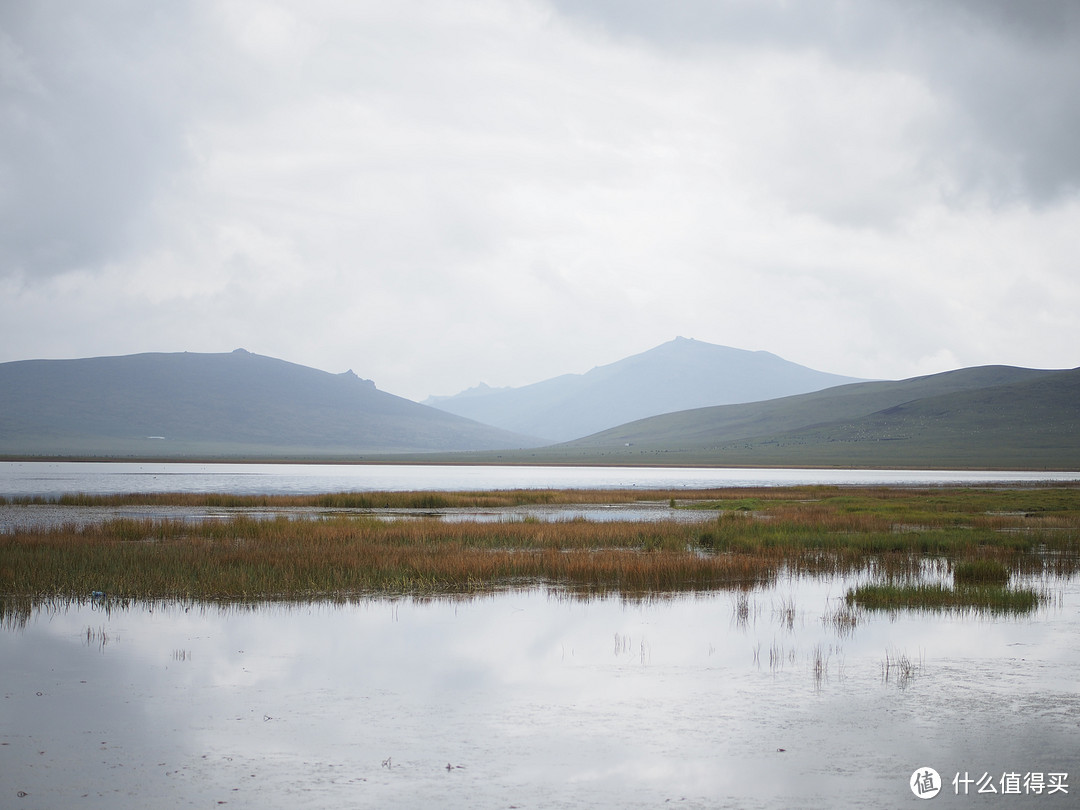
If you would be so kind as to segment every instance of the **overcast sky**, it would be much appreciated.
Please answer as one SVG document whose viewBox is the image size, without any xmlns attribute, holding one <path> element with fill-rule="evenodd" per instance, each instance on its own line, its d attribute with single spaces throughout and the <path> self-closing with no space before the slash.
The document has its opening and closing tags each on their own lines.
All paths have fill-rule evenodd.
<svg viewBox="0 0 1080 810">
<path fill-rule="evenodd" d="M 681 335 L 740 348 L 763 349 L 823 371 L 892 379 L 990 362 L 1058 369 L 1080 365 L 1080 6 L 1071 0 L 775 0 L 324 0 L 282 1 L 6 0 L 0 4 L 0 361 L 174 351 L 221 352 L 241 348 L 337 373 L 350 368 L 388 392 L 418 399 L 478 384 L 520 385 L 618 360 Z"/>
</svg>

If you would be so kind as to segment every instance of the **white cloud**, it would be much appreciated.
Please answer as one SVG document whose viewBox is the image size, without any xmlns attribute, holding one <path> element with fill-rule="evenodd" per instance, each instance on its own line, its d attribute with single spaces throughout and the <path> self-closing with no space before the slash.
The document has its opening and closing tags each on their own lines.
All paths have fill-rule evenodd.
<svg viewBox="0 0 1080 810">
<path fill-rule="evenodd" d="M 911 30 L 956 31 L 964 10 L 919 7 L 929 20 L 911 22 L 890 2 L 838 6 L 831 17 L 781 25 L 756 5 L 719 4 L 727 34 L 651 29 L 649 5 L 628 10 L 624 27 L 643 14 L 637 34 L 626 37 L 536 0 L 375 3 L 234 1 L 181 3 L 156 13 L 138 5 L 0 13 L 4 156 L 30 144 L 23 162 L 0 158 L 15 191 L 4 199 L 0 360 L 161 350 L 227 351 L 239 346 L 332 371 L 352 368 L 386 390 L 417 398 L 476 384 L 517 385 L 619 359 L 679 335 L 775 353 L 824 370 L 890 378 L 991 361 L 1037 366 L 1076 366 L 1078 284 L 1073 269 L 1078 200 L 1063 184 L 1043 182 L 1030 146 L 1053 138 L 1000 131 L 1005 101 L 1033 88 L 1024 115 L 1050 104 L 1052 123 L 1067 119 L 1052 103 L 1076 79 L 1055 33 L 1042 51 L 1025 46 L 1003 22 L 970 26 L 965 44 L 1008 57 L 1015 87 L 988 95 L 976 59 L 954 65 L 938 40 L 908 40 Z"/>
</svg>

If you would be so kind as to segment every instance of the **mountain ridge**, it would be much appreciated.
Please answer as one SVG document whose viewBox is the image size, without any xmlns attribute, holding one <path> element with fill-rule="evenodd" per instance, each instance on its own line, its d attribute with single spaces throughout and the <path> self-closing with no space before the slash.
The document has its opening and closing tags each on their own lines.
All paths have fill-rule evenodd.
<svg viewBox="0 0 1080 810">
<path fill-rule="evenodd" d="M 239 350 L 227 354 L 155 353 L 74 360 L 31 360 L 0 364 L 0 458 L 46 458 L 277 459 L 447 463 L 890 467 L 1034 469 L 1080 469 L 1080 369 L 1047 370 L 998 365 L 971 367 L 901 380 L 862 381 L 761 401 L 694 408 L 634 420 L 556 445 L 492 427 L 387 393 L 350 371 L 338 375 Z M 599 367 L 601 376 L 623 374 L 627 367 Z M 633 356 L 628 365 L 647 368 L 652 358 Z"/>
<path fill-rule="evenodd" d="M 349 372 L 334 374 L 239 349 L 230 353 L 151 353 L 70 360 L 31 360 L 0 364 L 0 452 L 5 454 L 86 455 L 310 455 L 470 450 L 533 446 L 541 442 L 470 421 L 378 390 L 374 383 Z"/>
<path fill-rule="evenodd" d="M 644 419 L 544 450 L 571 457 L 600 456 L 613 463 L 615 459 L 662 455 L 669 463 L 711 463 L 727 465 L 962 466 L 1080 468 L 1080 370 L 1042 370 L 1005 366 L 980 366 L 902 380 L 863 382 L 760 403 L 705 408 Z"/>
<path fill-rule="evenodd" d="M 566 374 L 516 388 L 493 388 L 482 385 L 449 397 L 429 397 L 424 404 L 514 432 L 544 437 L 554 441 L 567 441 L 648 416 L 706 406 L 765 400 L 858 381 L 854 378 L 814 370 L 791 362 L 769 352 L 745 350 L 679 337 L 651 349 L 593 369 L 581 374 Z"/>
</svg>

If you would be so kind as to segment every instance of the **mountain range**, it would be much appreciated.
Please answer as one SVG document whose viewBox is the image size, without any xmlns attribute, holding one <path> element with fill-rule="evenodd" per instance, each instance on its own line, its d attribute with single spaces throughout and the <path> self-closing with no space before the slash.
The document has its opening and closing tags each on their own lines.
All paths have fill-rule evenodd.
<svg viewBox="0 0 1080 810">
<path fill-rule="evenodd" d="M 980 366 L 898 381 L 863 382 L 764 402 L 697 409 L 640 420 L 544 450 L 564 460 L 640 463 L 648 459 L 674 464 L 833 466 L 1051 468 L 1080 470 L 1080 370 L 1040 370 L 1002 366 Z"/>
<path fill-rule="evenodd" d="M 374 383 L 351 372 L 333 374 L 238 349 L 228 354 L 155 353 L 71 360 L 31 360 L 0 364 L 0 455 L 159 457 L 353 457 L 366 453 L 425 452 L 535 446 L 542 442 L 468 420 L 378 390 Z"/>
<path fill-rule="evenodd" d="M 0 364 L 0 457 L 358 460 L 499 463 L 659 464 L 1057 469 L 1080 469 L 1080 370 L 1042 370 L 1000 366 L 974 367 L 904 380 L 830 383 L 833 377 L 788 362 L 766 352 L 746 352 L 680 338 L 620 362 L 518 389 L 472 391 L 427 406 L 384 392 L 352 372 L 333 374 L 240 350 L 224 354 L 148 354 L 68 360 L 27 360 Z M 508 419 L 518 402 L 520 430 L 513 431 L 443 410 L 474 399 Z M 534 436 L 588 430 L 588 423 L 607 427 L 557 443 Z M 680 407 L 695 396 L 712 403 L 702 407 Z M 644 409 L 646 417 L 615 422 Z M 555 415 L 544 423 L 545 401 Z M 744 396 L 761 398 L 751 402 L 730 402 Z M 770 394 L 801 387 L 803 393 Z"/>
<path fill-rule="evenodd" d="M 546 438 L 554 442 L 571 440 L 642 418 L 700 407 L 752 402 L 809 392 L 857 381 L 853 378 L 814 370 L 763 351 L 748 351 L 680 337 L 644 352 L 581 374 L 567 374 L 518 388 L 490 388 L 483 385 L 449 397 L 429 397 L 424 404 L 513 432 Z"/>
</svg>

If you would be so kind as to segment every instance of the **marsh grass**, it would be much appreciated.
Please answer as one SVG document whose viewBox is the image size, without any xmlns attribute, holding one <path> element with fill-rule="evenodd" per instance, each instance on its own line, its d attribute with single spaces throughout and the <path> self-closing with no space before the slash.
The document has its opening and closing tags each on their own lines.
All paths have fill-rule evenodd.
<svg viewBox="0 0 1080 810">
<path fill-rule="evenodd" d="M 871 610 L 894 610 L 904 609 L 927 610 L 952 610 L 1015 614 L 1030 613 L 1048 598 L 1030 589 L 1012 589 L 991 585 L 949 587 L 942 584 L 875 584 L 861 586 L 848 591 L 846 598 L 848 606 Z"/>
<path fill-rule="evenodd" d="M 852 636 L 856 628 L 862 619 L 862 612 L 857 604 L 850 604 L 845 600 L 831 611 L 827 609 L 821 618 L 823 626 L 832 628 L 838 637 L 842 638 Z"/>
<path fill-rule="evenodd" d="M 329 509 L 437 509 L 555 504 L 656 502 L 719 510 L 715 522 L 594 522 L 383 520 L 361 514 L 337 514 L 308 519 L 234 517 L 208 522 L 121 519 L 84 526 L 16 530 L 0 535 L 0 616 L 13 616 L 12 599 L 83 598 L 96 591 L 120 599 L 233 600 L 339 598 L 355 595 L 470 593 L 543 584 L 578 594 L 620 593 L 633 596 L 730 588 L 742 591 L 794 575 L 829 576 L 866 571 L 889 582 L 918 579 L 930 560 L 952 566 L 957 587 L 882 595 L 863 589 L 848 595 L 848 606 L 985 606 L 1012 610 L 1035 599 L 1033 592 L 991 587 L 1002 574 L 1069 576 L 1077 571 L 1080 557 L 1080 488 L 1024 489 L 941 489 L 803 487 L 693 491 L 518 490 L 481 493 L 348 493 L 314 496 L 148 495 L 64 497 L 58 506 L 178 505 L 228 507 L 321 507 Z M 788 625 L 794 622 L 794 605 L 779 614 Z M 838 615 L 837 623 L 855 622 L 857 614 Z"/>
<path fill-rule="evenodd" d="M 736 593 L 733 603 L 732 614 L 732 621 L 733 625 L 741 629 L 745 630 L 752 622 L 756 623 L 759 607 L 756 600 L 752 600 L 748 590 L 742 590 Z"/>
<path fill-rule="evenodd" d="M 778 619 L 781 627 L 789 632 L 793 631 L 796 617 L 796 605 L 793 597 L 790 596 L 786 597 L 781 597 L 779 607 L 774 607 L 774 614 Z"/>
<path fill-rule="evenodd" d="M 1010 579 L 1010 571 L 1001 561 L 993 559 L 980 559 L 978 560 L 968 560 L 957 562 L 953 569 L 954 582 L 957 586 L 962 585 L 981 584 L 998 585 L 1002 586 L 1007 585 Z"/>
<path fill-rule="evenodd" d="M 96 647 L 102 651 L 110 642 L 114 640 L 107 632 L 104 626 L 97 628 L 88 625 L 85 636 L 86 640 L 87 647 Z"/>
<path fill-rule="evenodd" d="M 904 689 L 909 685 L 912 679 L 922 671 L 924 663 L 921 657 L 914 661 L 905 653 L 894 650 L 886 650 L 885 657 L 881 664 L 881 674 L 882 682 L 888 684 L 890 681 L 896 683 L 899 688 Z"/>
<path fill-rule="evenodd" d="M 775 577 L 780 561 L 748 555 L 705 556 L 687 551 L 692 527 L 679 524 L 631 523 L 503 524 L 360 520 L 339 518 L 311 521 L 237 519 L 196 525 L 186 522 L 121 520 L 74 529 L 31 530 L 0 538 L 0 593 L 46 597 L 104 592 L 111 597 L 201 599 L 265 599 L 357 593 L 459 593 L 524 583 L 548 583 L 586 590 L 635 592 L 674 591 L 763 584 Z"/>
<path fill-rule="evenodd" d="M 835 657 L 836 662 L 835 673 L 839 680 L 844 680 L 845 674 L 842 650 L 839 646 L 831 644 L 827 646 L 818 643 L 811 652 L 810 661 L 811 669 L 816 691 L 820 691 L 825 681 L 829 680 L 830 664 Z"/>
<path fill-rule="evenodd" d="M 787 648 L 774 641 L 769 650 L 769 664 L 771 672 L 776 673 L 783 670 L 785 663 L 795 664 L 796 658 L 796 650 L 793 648 Z"/>
</svg>

